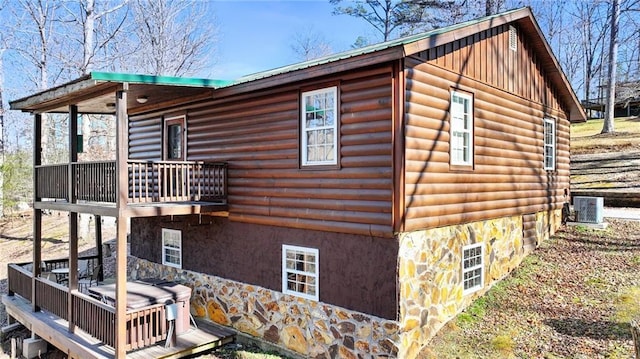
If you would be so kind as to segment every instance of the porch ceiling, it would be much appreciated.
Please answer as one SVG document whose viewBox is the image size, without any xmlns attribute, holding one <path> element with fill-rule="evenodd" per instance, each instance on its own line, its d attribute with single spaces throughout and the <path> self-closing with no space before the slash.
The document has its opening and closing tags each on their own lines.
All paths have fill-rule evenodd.
<svg viewBox="0 0 640 359">
<path fill-rule="evenodd" d="M 70 105 L 77 105 L 79 113 L 102 114 L 115 114 L 115 97 L 118 90 L 128 88 L 127 106 L 129 114 L 150 111 L 162 106 L 171 105 L 211 98 L 213 89 L 228 86 L 230 82 L 214 80 L 142 75 L 109 73 L 94 72 L 76 80 L 48 90 L 20 99 L 10 102 L 11 109 L 35 113 L 68 113 Z M 138 101 L 144 98 L 146 102 Z"/>
</svg>

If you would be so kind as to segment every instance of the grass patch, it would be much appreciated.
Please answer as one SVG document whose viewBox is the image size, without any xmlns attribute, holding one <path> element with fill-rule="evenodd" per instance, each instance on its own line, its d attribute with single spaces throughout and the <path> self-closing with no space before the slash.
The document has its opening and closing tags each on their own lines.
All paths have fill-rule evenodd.
<svg viewBox="0 0 640 359">
<path fill-rule="evenodd" d="M 491 342 L 491 346 L 493 350 L 500 352 L 504 354 L 512 354 L 515 346 L 515 342 L 510 335 L 502 334 L 504 335 L 499 335 L 493 338 Z"/>
<path fill-rule="evenodd" d="M 244 351 L 240 351 L 235 353 L 235 358 L 238 359 L 279 359 L 282 357 L 281 356 L 273 354 L 265 353 L 259 353 Z"/>
<path fill-rule="evenodd" d="M 576 123 L 571 125 L 571 136 L 572 140 L 575 138 L 592 136 L 600 134 L 603 127 L 603 119 L 593 119 L 583 123 Z M 615 118 L 615 129 L 619 132 L 623 132 L 640 133 L 638 118 L 632 117 L 627 118 Z"/>
<path fill-rule="evenodd" d="M 594 119 L 583 123 L 571 124 L 571 151 L 576 154 L 583 153 L 592 153 L 600 150 L 621 151 L 633 148 L 640 148 L 640 121 L 636 118 L 619 118 L 615 119 L 615 134 L 600 135 L 603 125 L 603 120 Z"/>
<path fill-rule="evenodd" d="M 614 304 L 616 309 L 615 316 L 615 320 L 624 323 L 628 323 L 634 318 L 640 317 L 640 287 L 628 287 L 615 299 Z"/>
</svg>

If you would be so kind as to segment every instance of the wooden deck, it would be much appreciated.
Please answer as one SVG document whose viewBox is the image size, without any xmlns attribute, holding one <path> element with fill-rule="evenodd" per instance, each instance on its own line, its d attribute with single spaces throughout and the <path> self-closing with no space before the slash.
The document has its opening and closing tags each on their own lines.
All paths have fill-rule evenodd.
<svg viewBox="0 0 640 359">
<path fill-rule="evenodd" d="M 74 333 L 68 332 L 68 322 L 46 311 L 33 312 L 29 301 L 17 295 L 11 296 L 4 295 L 1 300 L 6 307 L 6 312 L 35 334 L 67 354 L 70 358 L 105 359 L 115 358 L 115 352 L 113 348 L 104 344 L 80 329 L 76 329 Z M 203 352 L 234 341 L 235 335 L 233 331 L 219 327 L 211 323 L 199 322 L 198 329 L 192 328 L 185 333 L 177 337 L 177 345 L 169 348 L 164 347 L 164 342 L 148 347 L 127 353 L 127 358 L 179 358 Z"/>
</svg>

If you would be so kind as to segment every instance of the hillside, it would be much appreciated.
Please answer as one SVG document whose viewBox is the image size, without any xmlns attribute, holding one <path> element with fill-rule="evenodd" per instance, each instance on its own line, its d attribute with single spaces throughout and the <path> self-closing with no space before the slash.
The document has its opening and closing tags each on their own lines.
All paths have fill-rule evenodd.
<svg viewBox="0 0 640 359">
<path fill-rule="evenodd" d="M 573 195 L 583 195 L 604 197 L 606 206 L 640 206 L 640 118 L 630 118 L 628 119 L 617 119 L 615 124 L 617 133 L 607 135 L 600 134 L 603 120 L 592 120 L 585 123 L 571 125 L 571 190 Z"/>
</svg>

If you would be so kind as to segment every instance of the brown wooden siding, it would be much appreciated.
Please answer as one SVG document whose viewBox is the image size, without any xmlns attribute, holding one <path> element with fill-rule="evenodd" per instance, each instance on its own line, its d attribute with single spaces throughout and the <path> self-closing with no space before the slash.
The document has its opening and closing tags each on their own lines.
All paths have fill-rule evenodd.
<svg viewBox="0 0 640 359">
<path fill-rule="evenodd" d="M 532 42 L 517 28 L 517 50 L 512 52 L 509 47 L 509 25 L 505 24 L 456 40 L 451 43 L 438 46 L 421 52 L 420 57 L 437 66 L 449 69 L 463 76 L 475 79 L 479 81 L 514 94 L 537 103 L 542 103 L 549 107 L 558 109 L 562 106 L 558 101 L 558 92 L 550 85 L 549 74 L 543 73 L 541 61 L 534 52 Z"/>
<path fill-rule="evenodd" d="M 432 64 L 414 58 L 406 60 L 406 124 L 405 195 L 406 211 L 405 231 L 476 221 L 504 216 L 531 213 L 551 208 L 560 208 L 564 200 L 564 190 L 569 187 L 569 123 L 564 112 L 511 94 Z M 448 112 L 451 88 L 456 88 L 473 94 L 474 114 L 474 168 L 469 171 L 455 170 L 449 166 L 449 121 Z M 556 171 L 544 171 L 543 166 L 543 117 L 546 115 L 556 118 L 557 149 L 556 156 Z"/>
<path fill-rule="evenodd" d="M 338 84 L 340 100 L 340 169 L 299 169 L 299 93 L 314 83 L 301 83 L 207 102 L 187 109 L 187 161 L 228 162 L 228 192 L 229 218 L 235 221 L 388 237 L 392 236 L 392 193 L 393 189 L 392 154 L 392 73 L 391 66 L 364 69 L 357 72 L 326 78 L 317 83 L 318 88 Z M 130 157 L 137 159 L 155 159 L 161 157 L 161 116 L 149 118 L 132 118 L 130 128 Z"/>
<path fill-rule="evenodd" d="M 134 117 L 130 118 L 129 129 L 129 159 L 136 160 L 140 160 L 157 161 L 162 160 L 162 116 L 154 116 L 156 117 L 146 118 Z"/>
</svg>

